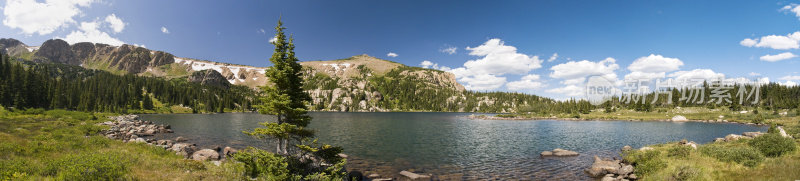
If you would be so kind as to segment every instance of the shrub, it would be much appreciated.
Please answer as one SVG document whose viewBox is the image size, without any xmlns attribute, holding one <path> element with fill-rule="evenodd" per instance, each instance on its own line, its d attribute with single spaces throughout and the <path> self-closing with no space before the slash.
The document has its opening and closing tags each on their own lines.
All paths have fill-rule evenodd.
<svg viewBox="0 0 800 181">
<path fill-rule="evenodd" d="M 672 172 L 671 176 L 672 180 L 681 181 L 691 180 L 696 177 L 700 174 L 700 170 L 697 168 L 685 165 L 683 165 L 678 167 Z"/>
<path fill-rule="evenodd" d="M 794 140 L 789 138 L 785 138 L 778 134 L 774 133 L 770 133 L 754 138 L 751 142 L 750 140 L 750 145 L 763 153 L 763 155 L 770 157 L 777 157 L 787 153 L 793 152 L 796 148 L 796 144 Z"/>
<path fill-rule="evenodd" d="M 662 152 L 658 151 L 635 151 L 625 156 L 624 161 L 632 164 L 636 166 L 635 173 L 638 175 L 643 176 L 660 170 L 666 168 L 667 164 L 664 160 L 660 158 Z"/>
<path fill-rule="evenodd" d="M 757 150 L 751 147 L 743 146 L 730 147 L 726 147 L 714 145 L 707 145 L 700 147 L 700 152 L 705 155 L 713 157 L 721 161 L 726 162 L 733 162 L 742 164 L 749 167 L 755 167 L 766 158 Z"/>
<path fill-rule="evenodd" d="M 671 157 L 685 158 L 688 157 L 693 149 L 692 147 L 686 146 L 674 146 L 668 150 L 667 155 Z"/>
<path fill-rule="evenodd" d="M 73 155 L 67 156 L 49 164 L 45 170 L 45 174 L 55 176 L 60 180 L 120 180 L 127 172 L 127 168 L 123 159 L 119 156 L 107 153 L 94 154 L 90 154 Z"/>
<path fill-rule="evenodd" d="M 290 175 L 288 167 L 288 163 L 284 157 L 272 153 L 264 150 L 249 147 L 249 148 L 240 151 L 233 155 L 234 160 L 244 163 L 245 169 L 245 174 L 253 178 L 264 177 L 276 180 L 289 180 Z"/>
</svg>

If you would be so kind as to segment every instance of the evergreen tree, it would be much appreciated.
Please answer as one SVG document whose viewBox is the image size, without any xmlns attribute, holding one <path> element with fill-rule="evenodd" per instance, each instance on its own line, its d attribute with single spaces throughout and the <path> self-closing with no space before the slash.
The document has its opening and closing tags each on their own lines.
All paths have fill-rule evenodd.
<svg viewBox="0 0 800 181">
<path fill-rule="evenodd" d="M 287 41 L 286 37 L 283 31 L 282 22 L 278 21 L 276 28 L 276 40 L 272 43 L 275 47 L 274 52 L 269 61 L 274 65 L 265 72 L 267 78 L 271 81 L 271 85 L 267 85 L 260 87 L 262 94 L 260 98 L 261 104 L 255 106 L 261 114 L 268 114 L 277 116 L 277 122 L 264 122 L 260 124 L 267 128 L 257 128 L 247 134 L 263 139 L 267 137 L 277 138 L 278 142 L 276 149 L 277 154 L 289 155 L 288 146 L 290 141 L 300 141 L 313 136 L 313 132 L 304 128 L 311 122 L 311 117 L 307 115 L 307 109 L 306 105 L 310 100 L 308 93 L 303 90 L 302 67 L 295 56 L 294 50 L 293 39 L 291 38 Z"/>
</svg>

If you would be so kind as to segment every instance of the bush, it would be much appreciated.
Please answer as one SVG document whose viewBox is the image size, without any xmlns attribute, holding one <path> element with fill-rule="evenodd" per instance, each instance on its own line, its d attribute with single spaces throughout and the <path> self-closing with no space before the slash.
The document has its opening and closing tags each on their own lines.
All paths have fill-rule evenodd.
<svg viewBox="0 0 800 181">
<path fill-rule="evenodd" d="M 700 147 L 700 152 L 705 155 L 713 157 L 721 161 L 726 162 L 733 162 L 742 164 L 749 167 L 755 167 L 766 158 L 757 150 L 755 148 L 743 146 L 730 147 L 726 147 L 714 145 L 707 145 Z"/>
<path fill-rule="evenodd" d="M 667 155 L 671 157 L 685 158 L 688 157 L 693 149 L 693 148 L 688 146 L 684 146 L 680 145 L 681 146 L 675 146 L 669 149 L 667 153 L 668 153 Z"/>
<path fill-rule="evenodd" d="M 107 153 L 103 153 L 99 154 L 84 154 L 67 156 L 48 165 L 45 170 L 45 174 L 56 176 L 58 180 L 120 180 L 127 172 L 127 168 L 123 159 L 119 156 Z"/>
<path fill-rule="evenodd" d="M 253 178 L 257 178 L 259 177 L 277 180 L 289 180 L 290 173 L 288 167 L 288 163 L 284 157 L 272 153 L 264 150 L 249 147 L 249 148 L 240 151 L 233 155 L 234 160 L 244 163 L 245 169 L 245 174 Z"/>
<path fill-rule="evenodd" d="M 648 174 L 653 173 L 667 167 L 667 165 L 664 160 L 660 158 L 662 152 L 658 151 L 635 151 L 625 156 L 624 161 L 632 164 L 636 166 L 635 172 L 637 175 L 644 176 Z"/>
<path fill-rule="evenodd" d="M 700 174 L 700 170 L 697 168 L 685 165 L 676 168 L 674 172 L 671 173 L 672 180 L 681 181 L 691 180 L 696 177 Z"/>
<path fill-rule="evenodd" d="M 751 146 L 759 150 L 764 155 L 770 157 L 776 157 L 792 152 L 796 149 L 796 144 L 794 140 L 789 138 L 785 138 L 778 134 L 774 133 L 770 133 L 755 138 L 750 142 L 750 146 Z"/>
</svg>

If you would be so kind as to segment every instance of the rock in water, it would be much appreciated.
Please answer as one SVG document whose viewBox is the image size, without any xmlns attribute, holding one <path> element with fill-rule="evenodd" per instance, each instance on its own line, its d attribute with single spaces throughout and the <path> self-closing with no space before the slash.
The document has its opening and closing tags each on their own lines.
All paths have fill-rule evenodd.
<svg viewBox="0 0 800 181">
<path fill-rule="evenodd" d="M 561 157 L 570 156 L 576 156 L 580 154 L 578 153 L 573 151 L 557 148 L 551 151 L 545 151 L 540 154 L 540 155 L 544 157 L 547 156 L 557 156 Z"/>
<path fill-rule="evenodd" d="M 547 156 L 553 156 L 553 152 L 549 151 L 543 151 L 540 155 L 544 157 Z"/>
<path fill-rule="evenodd" d="M 619 160 L 613 161 L 600 159 L 598 156 L 594 156 L 594 162 L 591 166 L 591 167 L 586 169 L 585 172 L 592 177 L 596 177 L 594 178 L 600 177 L 606 174 L 610 174 L 617 173 L 620 168 Z"/>
<path fill-rule="evenodd" d="M 405 171 L 401 171 L 399 174 L 406 177 L 407 178 L 411 180 L 424 179 L 429 179 L 430 177 L 431 176 L 418 174 L 411 172 L 407 171 L 403 170 Z"/>
<path fill-rule="evenodd" d="M 220 156 L 218 152 L 211 149 L 203 149 L 193 153 L 191 158 L 194 160 L 200 161 L 213 160 L 219 160 Z"/>
<path fill-rule="evenodd" d="M 671 120 L 671 121 L 680 122 L 688 121 L 689 120 L 685 117 L 680 115 L 678 115 L 674 116 Z"/>
<path fill-rule="evenodd" d="M 632 147 L 628 145 L 624 146 L 621 150 L 622 152 L 623 150 L 623 152 L 632 150 Z"/>
</svg>

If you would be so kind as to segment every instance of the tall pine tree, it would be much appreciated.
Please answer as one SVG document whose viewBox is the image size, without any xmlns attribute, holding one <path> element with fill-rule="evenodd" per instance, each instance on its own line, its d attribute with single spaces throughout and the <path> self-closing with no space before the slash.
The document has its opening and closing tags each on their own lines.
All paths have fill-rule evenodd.
<svg viewBox="0 0 800 181">
<path fill-rule="evenodd" d="M 254 106 L 259 109 L 259 113 L 273 115 L 277 116 L 277 122 L 264 122 L 260 124 L 267 128 L 256 128 L 251 132 L 245 132 L 248 134 L 263 139 L 270 137 L 277 139 L 276 153 L 284 155 L 289 155 L 288 145 L 290 141 L 302 141 L 313 136 L 313 131 L 304 128 L 311 122 L 311 117 L 307 115 L 307 109 L 306 105 L 311 99 L 307 92 L 303 91 L 302 67 L 295 56 L 293 41 L 291 37 L 287 42 L 287 38 L 283 31 L 282 22 L 278 21 L 276 28 L 276 41 L 272 42 L 275 47 L 274 52 L 270 60 L 273 65 L 271 68 L 267 69 L 265 73 L 271 84 L 260 87 L 262 94 L 260 98 L 262 104 Z"/>
</svg>

